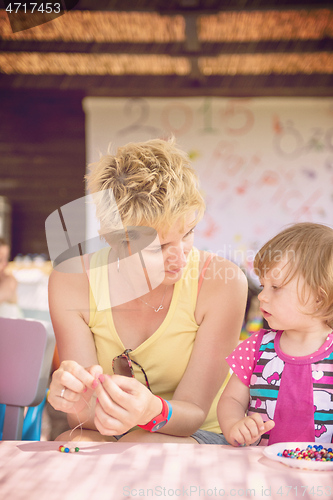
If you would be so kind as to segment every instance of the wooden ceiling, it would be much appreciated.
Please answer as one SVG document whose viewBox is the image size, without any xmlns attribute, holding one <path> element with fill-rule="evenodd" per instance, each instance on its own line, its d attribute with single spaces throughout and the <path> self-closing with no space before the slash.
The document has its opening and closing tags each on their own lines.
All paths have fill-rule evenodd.
<svg viewBox="0 0 333 500">
<path fill-rule="evenodd" d="M 0 89 L 29 88 L 63 90 L 79 90 L 86 95 L 125 96 L 182 96 L 186 95 L 241 96 L 333 96 L 333 2 L 273 0 L 96 0 L 81 0 L 77 1 L 62 1 L 69 10 L 52 21 L 14 33 L 4 9 L 0 10 Z"/>
</svg>

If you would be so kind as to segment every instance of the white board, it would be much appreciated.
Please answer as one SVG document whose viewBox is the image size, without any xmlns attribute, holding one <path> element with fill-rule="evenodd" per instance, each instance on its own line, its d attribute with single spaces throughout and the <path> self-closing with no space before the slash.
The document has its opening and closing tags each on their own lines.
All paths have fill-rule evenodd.
<svg viewBox="0 0 333 500">
<path fill-rule="evenodd" d="M 195 244 L 199 249 L 207 249 L 233 260 L 250 271 L 255 253 L 263 243 L 289 223 L 307 221 L 333 225 L 333 98 L 271 98 L 237 99 L 203 97 L 191 98 L 106 98 L 90 97 L 84 99 L 83 105 L 86 115 L 87 162 L 97 161 L 100 153 L 105 154 L 110 143 L 114 154 L 119 145 L 175 134 L 179 146 L 189 154 L 201 180 L 201 186 L 207 205 L 205 217 L 196 229 Z M 88 213 L 87 234 L 96 234 L 94 223 Z"/>
</svg>

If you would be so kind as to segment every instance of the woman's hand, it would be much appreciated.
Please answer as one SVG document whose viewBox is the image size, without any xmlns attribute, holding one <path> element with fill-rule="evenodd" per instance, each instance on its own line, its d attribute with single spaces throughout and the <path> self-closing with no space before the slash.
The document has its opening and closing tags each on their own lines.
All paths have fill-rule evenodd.
<svg viewBox="0 0 333 500">
<path fill-rule="evenodd" d="M 118 375 L 101 375 L 99 379 L 101 383 L 96 388 L 96 392 L 97 398 L 95 410 L 95 418 L 94 422 L 96 427 L 102 435 L 119 435 L 126 432 L 136 425 L 144 425 L 149 422 L 152 418 L 160 414 L 162 410 L 162 402 L 148 390 L 145 386 L 135 379 Z"/>
<path fill-rule="evenodd" d="M 53 374 L 50 386 L 50 392 L 48 398 L 49 403 L 57 410 L 67 413 L 79 413 L 88 407 L 92 395 L 96 387 L 99 383 L 98 378 L 102 372 L 102 368 L 98 364 L 86 369 L 74 361 L 63 361 L 60 366 Z"/>
<path fill-rule="evenodd" d="M 232 426 L 229 433 L 226 437 L 229 443 L 234 446 L 245 445 L 250 445 L 254 443 L 259 439 L 261 435 L 267 432 L 273 428 L 275 424 L 273 420 L 263 421 L 261 416 L 259 413 L 255 413 L 250 416 L 245 417 Z"/>
</svg>

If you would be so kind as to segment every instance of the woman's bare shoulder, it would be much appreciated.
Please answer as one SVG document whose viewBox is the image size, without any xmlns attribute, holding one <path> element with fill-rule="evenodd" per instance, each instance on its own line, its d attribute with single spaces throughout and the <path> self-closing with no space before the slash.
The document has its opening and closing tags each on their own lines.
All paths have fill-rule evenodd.
<svg viewBox="0 0 333 500">
<path fill-rule="evenodd" d="M 200 295 L 209 297 L 213 295 L 217 292 L 218 293 L 236 294 L 244 292 L 248 286 L 247 279 L 241 268 L 231 261 L 214 253 L 204 252 L 200 252 L 200 263 L 199 270 L 201 267 L 201 272 L 208 257 L 210 257 L 210 261 L 204 272 L 200 294 Z"/>
<path fill-rule="evenodd" d="M 80 272 L 82 273 L 70 273 L 57 271 L 56 269 L 53 269 L 49 277 L 49 287 L 54 288 L 54 287 L 63 286 L 67 288 L 81 286 L 85 283 L 88 283 L 88 279 L 86 273 Z"/>
<path fill-rule="evenodd" d="M 86 273 L 70 273 L 60 272 L 56 270 L 53 270 L 50 275 L 49 280 L 49 298 L 50 306 L 55 305 L 65 305 L 80 311 L 88 309 L 89 297 L 89 282 Z"/>
<path fill-rule="evenodd" d="M 214 255 L 214 254 L 208 251 L 204 250 L 199 250 L 199 273 L 201 273 L 204 266 L 208 259 L 212 258 Z"/>
<path fill-rule="evenodd" d="M 218 285 L 223 281 L 239 281 L 247 284 L 247 280 L 245 275 L 241 268 L 237 265 L 231 261 L 215 253 L 207 251 L 199 251 L 200 260 L 199 263 L 199 272 L 201 273 L 205 263 L 209 262 L 204 274 L 204 278 L 208 278 L 207 281 L 214 281 Z"/>
<path fill-rule="evenodd" d="M 237 265 L 230 261 L 215 254 L 213 254 L 211 259 L 202 279 L 202 283 L 198 297 L 195 314 L 198 324 L 202 323 L 204 317 L 212 316 L 214 318 L 220 317 L 221 322 L 225 321 L 225 315 L 242 316 L 244 312 L 248 288 L 247 278 L 243 272 Z"/>
</svg>

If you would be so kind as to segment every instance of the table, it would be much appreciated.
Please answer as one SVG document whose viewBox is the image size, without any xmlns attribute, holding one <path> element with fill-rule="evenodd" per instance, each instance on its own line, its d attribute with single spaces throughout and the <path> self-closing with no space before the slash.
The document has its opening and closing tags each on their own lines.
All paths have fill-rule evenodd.
<svg viewBox="0 0 333 500">
<path fill-rule="evenodd" d="M 112 500 L 141 498 L 150 499 L 158 498 L 167 499 L 174 498 L 198 500 L 212 498 L 248 498 L 281 500 L 306 499 L 330 499 L 333 495 L 333 472 L 304 471 L 290 468 L 266 458 L 259 447 L 234 448 L 229 446 L 189 444 L 86 443 L 79 443 L 80 452 L 64 454 L 58 451 L 59 442 L 28 442 L 2 441 L 0 445 L 0 499 L 22 500 Z"/>
</svg>

